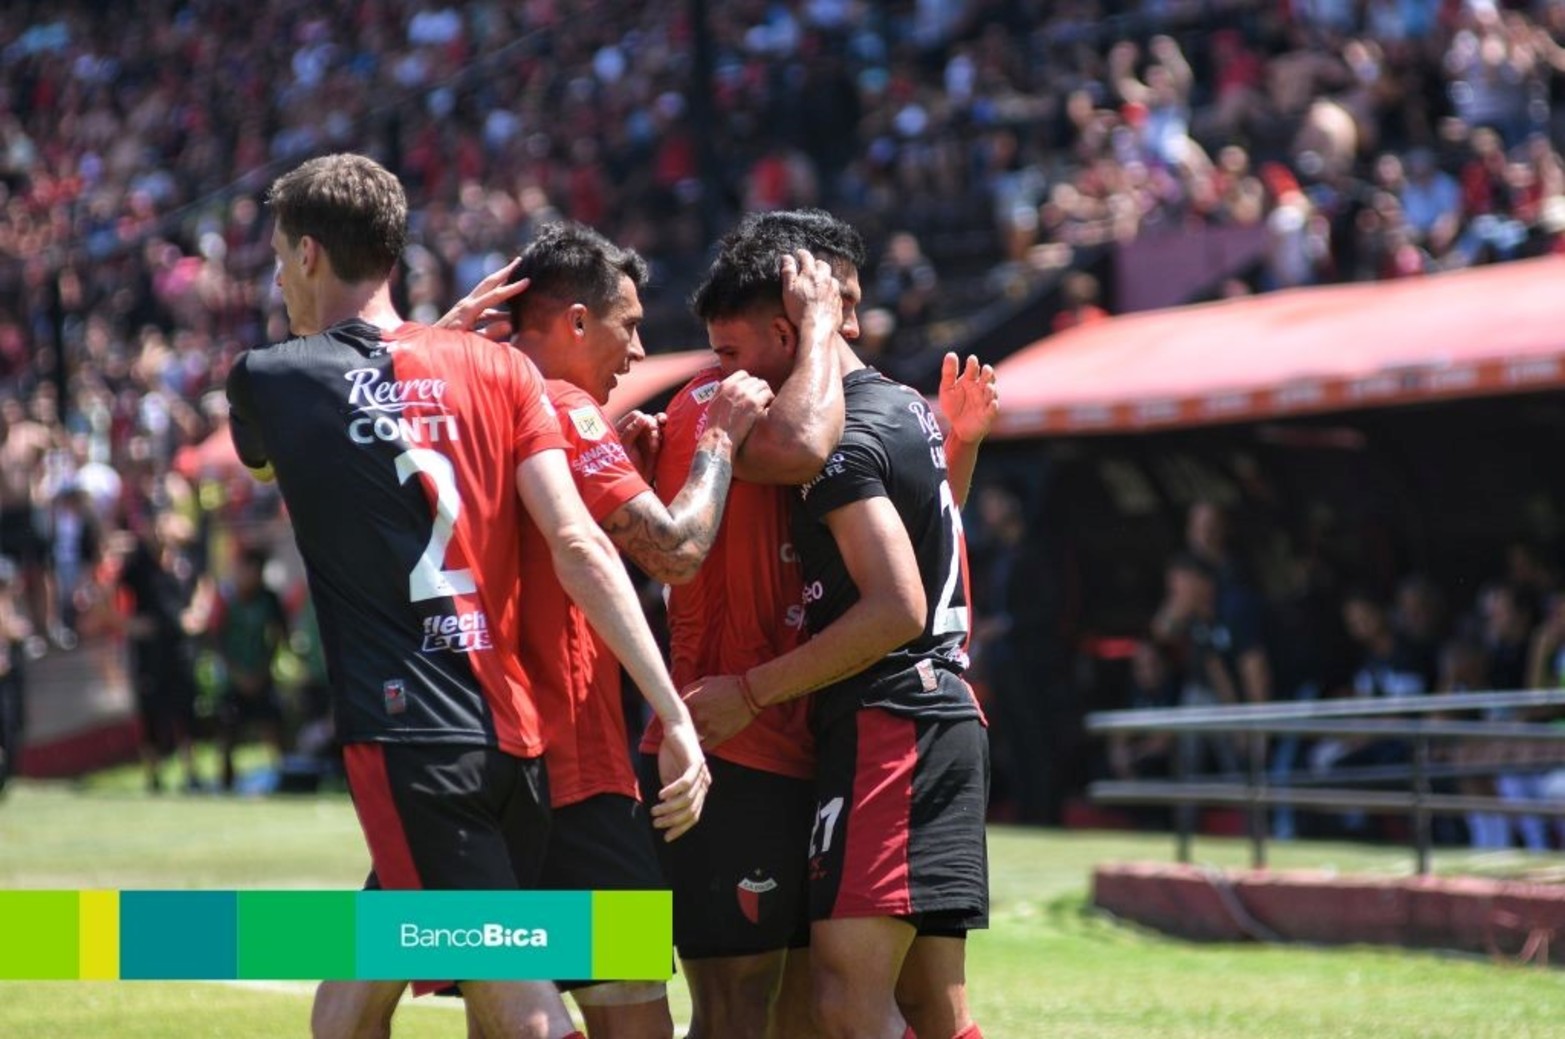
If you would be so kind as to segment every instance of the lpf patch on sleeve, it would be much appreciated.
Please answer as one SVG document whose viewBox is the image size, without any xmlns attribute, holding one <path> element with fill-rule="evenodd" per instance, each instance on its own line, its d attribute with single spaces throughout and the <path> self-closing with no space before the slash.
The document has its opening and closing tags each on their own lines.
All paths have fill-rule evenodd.
<svg viewBox="0 0 1565 1039">
<path fill-rule="evenodd" d="M 939 682 L 932 662 L 927 659 L 920 659 L 915 666 L 915 670 L 918 674 L 922 689 L 927 692 L 933 692 L 938 688 Z"/>
<path fill-rule="evenodd" d="M 601 414 L 596 408 L 590 407 L 572 408 L 568 413 L 570 420 L 580 436 L 586 440 L 597 441 L 607 434 L 608 427 Z"/>
<path fill-rule="evenodd" d="M 699 387 L 692 391 L 691 397 L 698 404 L 707 404 L 715 397 L 721 385 L 721 381 L 713 381 Z"/>
<path fill-rule="evenodd" d="M 387 713 L 394 715 L 405 713 L 408 707 L 408 702 L 405 682 L 401 679 L 386 680 L 383 684 L 384 707 Z"/>
</svg>

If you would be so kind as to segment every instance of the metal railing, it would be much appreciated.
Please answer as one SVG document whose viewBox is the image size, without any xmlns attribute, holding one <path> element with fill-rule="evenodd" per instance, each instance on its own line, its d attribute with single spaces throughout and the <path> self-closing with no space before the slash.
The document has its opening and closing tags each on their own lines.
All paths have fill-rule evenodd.
<svg viewBox="0 0 1565 1039">
<path fill-rule="evenodd" d="M 1172 806 L 1179 862 L 1190 862 L 1196 806 L 1244 808 L 1253 867 L 1266 865 L 1267 809 L 1278 807 L 1409 816 L 1418 874 L 1429 872 L 1432 816 L 1480 812 L 1498 815 L 1565 817 L 1565 800 L 1507 800 L 1494 797 L 1434 792 L 1436 780 L 1535 771 L 1565 766 L 1565 727 L 1550 723 L 1405 717 L 1554 708 L 1565 714 L 1565 689 L 1429 695 L 1388 699 L 1353 699 L 1213 707 L 1208 706 L 1098 712 L 1086 718 L 1087 731 L 1097 735 L 1124 733 L 1231 736 L 1245 743 L 1246 765 L 1241 774 L 1194 775 L 1195 739 L 1175 739 L 1173 780 L 1098 781 L 1088 786 L 1090 799 L 1104 804 Z M 1295 772 L 1282 783 L 1267 770 L 1267 748 L 1272 736 L 1368 737 L 1409 741 L 1411 764 L 1332 769 L 1323 773 Z M 1432 741 L 1534 742 L 1540 746 L 1524 759 L 1446 762 L 1432 758 Z M 1407 790 L 1373 790 L 1351 784 L 1407 783 Z"/>
</svg>

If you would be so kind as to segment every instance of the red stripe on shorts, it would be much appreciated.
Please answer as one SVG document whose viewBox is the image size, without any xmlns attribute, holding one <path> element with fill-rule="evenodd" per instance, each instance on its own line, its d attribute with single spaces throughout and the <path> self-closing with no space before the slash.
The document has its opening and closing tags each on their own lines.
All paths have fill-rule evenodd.
<svg viewBox="0 0 1565 1039">
<path fill-rule="evenodd" d="M 909 863 L 910 821 L 914 772 L 917 761 L 916 727 L 913 720 L 872 709 L 859 711 L 856 717 L 857 745 L 852 800 L 847 823 L 841 881 L 833 916 L 904 915 L 912 912 Z"/>
<path fill-rule="evenodd" d="M 388 890 L 414 890 L 424 888 L 415 865 L 402 821 L 393 798 L 382 745 L 375 743 L 349 743 L 344 748 L 344 761 L 354 806 L 369 848 L 376 876 L 382 888 Z"/>
</svg>

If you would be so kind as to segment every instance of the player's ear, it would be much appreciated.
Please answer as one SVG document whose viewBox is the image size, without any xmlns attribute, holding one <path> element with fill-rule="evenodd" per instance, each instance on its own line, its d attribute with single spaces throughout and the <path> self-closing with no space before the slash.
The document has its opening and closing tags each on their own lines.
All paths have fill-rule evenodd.
<svg viewBox="0 0 1565 1039">
<path fill-rule="evenodd" d="M 780 349 L 790 356 L 797 350 L 797 330 L 785 315 L 779 314 L 772 319 L 771 330 L 774 340 Z"/>
<path fill-rule="evenodd" d="M 306 234 L 300 236 L 295 252 L 294 261 L 298 263 L 305 274 L 312 273 L 323 254 L 320 243 L 310 235 Z"/>
<path fill-rule="evenodd" d="M 587 312 L 587 307 L 580 303 L 574 303 L 568 309 L 565 316 L 568 323 L 569 330 L 578 337 L 584 335 Z"/>
</svg>

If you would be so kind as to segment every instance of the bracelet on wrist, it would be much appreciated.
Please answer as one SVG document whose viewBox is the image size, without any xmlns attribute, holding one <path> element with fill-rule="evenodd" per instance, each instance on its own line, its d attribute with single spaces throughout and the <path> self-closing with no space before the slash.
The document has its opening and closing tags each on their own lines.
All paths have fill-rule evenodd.
<svg viewBox="0 0 1565 1039">
<path fill-rule="evenodd" d="M 745 673 L 741 673 L 738 677 L 741 695 L 745 704 L 750 711 L 753 717 L 758 716 L 762 710 L 762 706 L 758 703 Z"/>
</svg>

